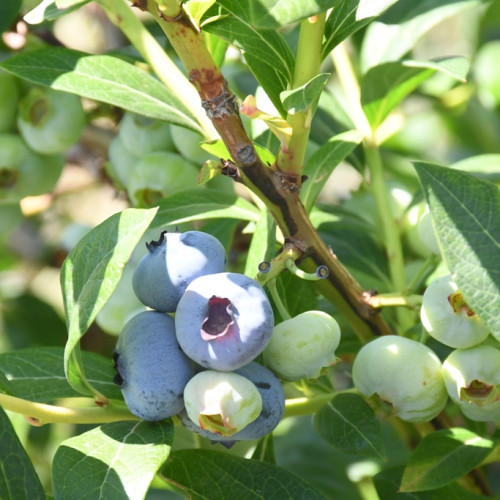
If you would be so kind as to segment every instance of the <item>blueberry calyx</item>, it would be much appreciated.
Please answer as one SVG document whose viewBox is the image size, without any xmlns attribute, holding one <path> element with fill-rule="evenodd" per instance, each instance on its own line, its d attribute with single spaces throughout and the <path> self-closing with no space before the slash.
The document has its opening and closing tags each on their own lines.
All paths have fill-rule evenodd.
<svg viewBox="0 0 500 500">
<path fill-rule="evenodd" d="M 232 303 L 229 299 L 218 297 L 214 295 L 208 300 L 208 307 L 207 316 L 202 325 L 201 332 L 201 337 L 205 340 L 212 340 L 216 337 L 221 337 L 227 334 L 235 323 L 233 318 L 233 314 L 231 308 Z"/>
<path fill-rule="evenodd" d="M 469 306 L 459 291 L 449 295 L 448 300 L 455 313 L 461 312 L 461 311 L 465 313 L 468 317 L 475 317 L 476 315 L 475 311 Z"/>
<path fill-rule="evenodd" d="M 148 243 L 147 241 L 146 246 L 148 250 L 148 251 L 153 252 L 155 248 L 159 247 L 160 246 L 165 243 L 166 238 L 166 234 L 169 232 L 166 230 L 162 230 L 158 239 L 159 240 L 152 240 L 152 241 Z"/>
<path fill-rule="evenodd" d="M 493 386 L 485 383 L 478 380 L 473 380 L 468 387 L 465 387 L 461 390 L 471 398 L 476 399 L 487 399 L 491 394 Z"/>
</svg>

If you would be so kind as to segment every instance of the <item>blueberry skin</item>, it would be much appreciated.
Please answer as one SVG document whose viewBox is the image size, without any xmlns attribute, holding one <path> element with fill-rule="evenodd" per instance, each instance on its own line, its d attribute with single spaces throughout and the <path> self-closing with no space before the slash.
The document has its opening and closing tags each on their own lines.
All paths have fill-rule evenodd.
<svg viewBox="0 0 500 500">
<path fill-rule="evenodd" d="M 203 276 L 190 283 L 178 304 L 175 316 L 176 332 L 180 346 L 188 356 L 203 367 L 220 371 L 233 371 L 247 364 L 259 355 L 270 341 L 274 325 L 274 317 L 270 302 L 261 286 L 254 280 L 242 274 L 228 272 Z M 224 331 L 208 334 L 204 326 L 210 317 L 213 321 L 211 325 L 226 327 Z M 212 311 L 212 302 L 214 301 L 223 303 L 223 307 L 216 303 Z"/>
<path fill-rule="evenodd" d="M 170 316 L 156 311 L 143 311 L 130 319 L 120 333 L 115 351 L 115 367 L 118 373 L 114 380 L 119 384 L 127 406 L 132 413 L 142 419 L 152 421 L 162 420 L 178 413 L 184 408 L 183 392 L 186 384 L 195 373 L 194 364 L 182 351 L 176 339 L 174 321 Z"/>
<path fill-rule="evenodd" d="M 212 441 L 217 441 L 230 446 L 237 441 L 248 441 L 258 439 L 272 432 L 282 419 L 285 407 L 285 396 L 283 388 L 279 380 L 270 370 L 256 362 L 252 362 L 247 365 L 236 370 L 234 372 L 245 377 L 255 384 L 262 398 L 262 409 L 259 417 L 241 430 L 231 436 L 225 437 L 207 430 L 203 430 L 188 417 L 184 408 L 179 415 L 182 424 L 188 429 Z"/>
<path fill-rule="evenodd" d="M 188 231 L 183 233 L 172 233 L 162 232 L 159 240 L 147 244 L 148 253 L 140 260 L 134 273 L 132 285 L 135 293 L 141 302 L 153 309 L 168 313 L 175 312 L 178 303 L 188 284 L 195 279 L 203 275 L 222 272 L 225 270 L 226 258 L 225 250 L 221 243 L 210 234 L 199 231 Z"/>
</svg>

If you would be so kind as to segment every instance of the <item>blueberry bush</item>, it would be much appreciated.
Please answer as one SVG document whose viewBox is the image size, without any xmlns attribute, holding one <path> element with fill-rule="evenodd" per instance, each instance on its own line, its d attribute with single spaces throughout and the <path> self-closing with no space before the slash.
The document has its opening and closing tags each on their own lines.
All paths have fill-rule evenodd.
<svg viewBox="0 0 500 500">
<path fill-rule="evenodd" d="M 364 500 L 500 498 L 500 3 L 486 0 L 132 0 L 6 0 L 0 4 L 0 499 L 333 499 Z"/>
</svg>

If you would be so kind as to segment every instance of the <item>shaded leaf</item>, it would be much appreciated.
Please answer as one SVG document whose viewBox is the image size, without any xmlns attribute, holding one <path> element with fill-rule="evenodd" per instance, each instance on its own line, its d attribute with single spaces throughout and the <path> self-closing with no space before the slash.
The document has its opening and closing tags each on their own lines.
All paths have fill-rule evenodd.
<svg viewBox="0 0 500 500">
<path fill-rule="evenodd" d="M 324 499 L 321 495 L 306 483 L 286 470 L 268 463 L 238 457 L 222 452 L 197 449 L 199 450 L 181 450 L 173 452 L 160 472 L 161 476 L 179 486 L 189 494 L 193 500 L 212 498 L 234 500 L 244 500 L 280 498 L 307 499 L 307 500 Z"/>
<path fill-rule="evenodd" d="M 385 460 L 385 450 L 380 423 L 370 407 L 360 396 L 353 394 L 338 394 L 328 403 L 323 406 L 314 416 L 314 422 L 316 430 L 328 443 L 345 453 L 357 454 Z"/>
<path fill-rule="evenodd" d="M 22 4 L 22 0 L 8 0 L 0 3 L 0 33 L 3 33 L 12 23 L 15 19 L 20 9 Z"/>
<path fill-rule="evenodd" d="M 84 374 L 78 348 L 80 339 L 85 333 L 116 287 L 121 277 L 123 270 L 134 248 L 153 219 L 157 209 L 127 209 L 112 216 L 86 234 L 72 250 L 64 261 L 61 271 L 61 282 L 68 329 L 68 338 L 65 348 L 64 365 L 67 378 L 72 387 L 83 394 L 94 394 Z"/>
<path fill-rule="evenodd" d="M 138 422 L 124 421 L 104 425 L 67 440 L 59 447 L 54 457 L 52 473 L 53 477 L 54 495 L 55 499 L 73 499 L 77 498 L 98 499 L 117 499 L 122 498 L 143 499 L 155 474 L 167 458 L 173 441 L 173 423 L 168 421 L 154 423 L 142 421 Z"/>
<path fill-rule="evenodd" d="M 371 67 L 386 62 L 399 60 L 412 49 L 420 38 L 432 28 L 446 19 L 465 10 L 477 7 L 488 2 L 484 0 L 424 0 L 417 2 L 410 0 L 399 0 L 368 27 L 363 42 L 361 54 L 361 65 L 364 71 Z"/>
<path fill-rule="evenodd" d="M 267 208 L 263 209 L 259 221 L 255 224 L 255 228 L 249 248 L 245 266 L 244 274 L 254 279 L 258 271 L 258 265 L 264 261 L 269 261 L 275 256 L 276 240 L 276 223 Z"/>
<path fill-rule="evenodd" d="M 6 60 L 0 66 L 19 77 L 35 83 L 100 101 L 146 116 L 166 121 L 198 131 L 199 127 L 180 101 L 158 80 L 144 71 L 117 57 L 106 55 L 91 55 L 61 47 L 49 47 L 21 53 Z"/>
<path fill-rule="evenodd" d="M 313 104 L 318 99 L 330 77 L 330 73 L 320 73 L 302 86 L 289 91 L 283 91 L 280 95 L 284 108 L 287 112 L 292 112 L 297 113 L 305 110 Z"/>
<path fill-rule="evenodd" d="M 159 203 L 159 210 L 154 222 L 155 225 L 171 225 L 190 221 L 220 218 L 233 218 L 251 221 L 257 221 L 260 216 L 260 210 L 256 207 L 244 199 L 233 194 L 221 191 L 213 190 L 198 190 L 194 189 L 179 192 L 166 198 Z"/>
<path fill-rule="evenodd" d="M 354 149 L 362 140 L 362 135 L 357 131 L 349 131 L 337 135 L 333 137 L 325 143 L 309 157 L 304 166 L 303 173 L 307 178 L 301 189 L 301 198 L 308 212 L 312 209 L 324 185 L 335 168 L 345 157 L 351 153 Z"/>
<path fill-rule="evenodd" d="M 400 490 L 406 492 L 427 490 L 437 488 L 455 481 L 479 465 L 486 456 L 491 452 L 495 445 L 494 441 L 480 436 L 464 428 L 453 428 L 444 430 L 436 431 L 424 437 L 410 457 L 402 479 Z"/>
<path fill-rule="evenodd" d="M 36 347 L 17 350 L 0 354 L 0 371 L 4 373 L 8 380 L 8 386 L 13 396 L 35 402 L 47 402 L 62 398 L 76 397 L 80 395 L 69 385 L 64 372 L 64 349 L 60 347 Z M 92 352 L 82 351 L 83 366 L 89 383 L 108 398 L 121 399 L 121 392 L 118 386 L 112 382 L 116 373 L 114 369 L 112 360 Z"/>
<path fill-rule="evenodd" d="M 361 100 L 363 109 L 368 120 L 373 129 L 377 128 L 397 105 L 423 82 L 437 71 L 443 72 L 463 82 L 469 68 L 469 62 L 464 57 L 454 57 L 435 61 L 406 61 L 387 63 L 371 68 L 364 77 L 361 86 Z"/>
<path fill-rule="evenodd" d="M 500 195 L 498 188 L 489 182 L 475 177 L 464 172 L 437 165 L 420 162 L 415 162 L 415 168 L 423 186 L 441 251 L 448 268 L 454 275 L 457 284 L 466 301 L 488 326 L 493 335 L 498 337 L 500 330 L 500 269 L 498 265 L 500 261 Z"/>
<path fill-rule="evenodd" d="M 8 417 L 0 406 L 0 441 L 2 444 L 2 451 L 0 454 L 0 497 L 4 500 L 30 499 L 31 500 L 45 500 L 45 495 L 42 485 L 30 459 L 23 447 Z"/>
</svg>

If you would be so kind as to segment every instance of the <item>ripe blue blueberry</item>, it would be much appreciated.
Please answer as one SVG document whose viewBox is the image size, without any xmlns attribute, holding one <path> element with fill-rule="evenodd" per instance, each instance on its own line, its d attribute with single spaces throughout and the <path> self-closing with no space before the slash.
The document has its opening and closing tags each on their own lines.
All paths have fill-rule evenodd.
<svg viewBox="0 0 500 500">
<path fill-rule="evenodd" d="M 156 311 L 145 311 L 138 314 L 128 321 L 119 336 L 115 352 L 115 367 L 118 373 L 114 380 L 119 384 L 126 403 L 131 413 L 145 420 L 156 421 L 170 417 L 180 412 L 184 407 L 183 391 L 187 383 L 194 375 L 194 364 L 181 350 L 176 339 L 174 321 L 170 316 Z"/>
<path fill-rule="evenodd" d="M 169 313 L 175 312 L 179 301 L 189 283 L 202 275 L 224 272 L 226 260 L 225 250 L 221 243 L 212 235 L 199 231 L 188 231 L 183 233 L 172 233 L 162 232 L 158 241 L 153 241 L 147 244 L 148 253 L 139 262 L 133 276 L 133 289 L 140 301 L 150 308 Z"/>
<path fill-rule="evenodd" d="M 273 431 L 280 421 L 283 416 L 285 405 L 285 395 L 281 384 L 277 378 L 270 370 L 255 362 L 252 362 L 247 365 L 236 370 L 235 373 L 240 375 L 251 381 L 257 388 L 262 399 L 262 409 L 258 417 L 241 430 L 231 436 L 223 436 L 207 430 L 203 430 L 188 417 L 186 410 L 182 411 L 179 416 L 184 426 L 188 429 L 210 440 L 224 443 L 230 445 L 237 441 L 247 441 L 261 438 Z"/>
<path fill-rule="evenodd" d="M 262 352 L 270 340 L 273 329 L 274 319 L 270 303 L 262 287 L 254 280 L 244 275 L 236 273 L 219 273 L 200 277 L 190 283 L 178 304 L 175 317 L 176 330 L 179 343 L 188 356 L 199 364 L 210 369 L 222 371 L 232 371 L 246 365 Z"/>
</svg>

